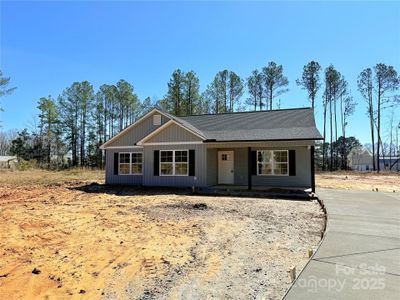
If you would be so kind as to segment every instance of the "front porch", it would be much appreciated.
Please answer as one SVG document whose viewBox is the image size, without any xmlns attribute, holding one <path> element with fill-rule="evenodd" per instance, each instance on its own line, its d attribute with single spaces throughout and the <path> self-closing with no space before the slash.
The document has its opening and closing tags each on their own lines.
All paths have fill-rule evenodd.
<svg viewBox="0 0 400 300">
<path fill-rule="evenodd" d="M 314 173 L 314 147 L 310 142 L 299 141 L 295 142 L 273 142 L 236 144 L 231 147 L 221 147 L 221 144 L 217 145 L 209 145 L 207 149 L 207 183 L 209 191 L 222 192 L 242 192 L 246 190 L 250 191 L 286 194 L 315 192 Z M 262 173 L 262 164 L 259 162 L 260 152 L 270 152 L 272 156 L 277 152 L 284 153 L 284 157 L 283 162 L 275 162 L 282 169 L 276 168 L 269 174 Z"/>
</svg>

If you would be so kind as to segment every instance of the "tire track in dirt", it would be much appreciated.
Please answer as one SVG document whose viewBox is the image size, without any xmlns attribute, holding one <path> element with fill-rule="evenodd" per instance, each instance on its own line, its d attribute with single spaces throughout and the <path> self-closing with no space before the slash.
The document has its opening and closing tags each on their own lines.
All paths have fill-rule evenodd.
<svg viewBox="0 0 400 300">
<path fill-rule="evenodd" d="M 5 254 L 0 265 L 0 275 L 8 274 L 0 279 L 0 293 L 6 289 L 10 299 L 45 297 L 64 299 L 83 296 L 89 299 L 114 299 L 118 298 L 137 299 L 176 299 L 183 295 L 192 295 L 201 299 L 209 297 L 248 299 L 262 292 L 267 283 L 272 290 L 269 295 L 272 300 L 287 286 L 282 277 L 288 265 L 306 258 L 305 248 L 317 241 L 318 222 L 311 221 L 319 213 L 313 203 L 294 203 L 276 200 L 252 200 L 218 197 L 205 197 L 167 193 L 158 190 L 153 192 L 124 188 L 121 192 L 117 189 L 90 185 L 91 192 L 86 192 L 89 188 L 71 184 L 67 186 L 61 184 L 50 187 L 37 186 L 27 189 L 0 186 L 0 195 L 7 195 L 5 200 L 0 200 L 0 254 Z M 301 236 L 304 226 L 309 226 L 311 231 Z M 32 274 L 33 267 L 41 270 L 39 274 Z M 274 284 L 269 279 L 275 275 L 278 279 Z M 304 221 L 307 217 L 310 223 Z"/>
</svg>

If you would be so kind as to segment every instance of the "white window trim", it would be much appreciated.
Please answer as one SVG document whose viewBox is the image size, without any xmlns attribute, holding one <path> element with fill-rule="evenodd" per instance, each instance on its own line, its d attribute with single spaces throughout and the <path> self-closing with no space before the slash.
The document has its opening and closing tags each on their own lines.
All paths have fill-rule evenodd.
<svg viewBox="0 0 400 300">
<path fill-rule="evenodd" d="M 177 149 L 175 150 L 158 150 L 160 151 L 159 158 L 159 176 L 179 176 L 177 177 L 185 176 L 189 176 L 189 150 L 187 149 Z M 187 173 L 185 174 L 175 174 L 175 152 L 178 151 L 186 151 L 187 153 L 187 159 L 188 161 L 186 162 L 187 166 Z M 167 151 L 171 151 L 173 152 L 172 157 L 173 158 L 172 162 L 165 162 L 172 164 L 173 169 L 171 170 L 173 171 L 172 174 L 161 174 L 161 152 L 169 152 Z M 180 163 L 182 162 L 177 162 Z"/>
<path fill-rule="evenodd" d="M 144 154 L 143 152 L 119 152 L 118 155 L 118 175 L 121 176 L 134 176 L 139 175 L 139 176 L 143 175 Z M 132 154 L 142 154 L 142 164 L 141 162 L 142 168 L 142 172 L 140 173 L 132 173 Z M 120 164 L 121 166 L 120 159 L 120 155 L 123 154 L 129 154 L 129 174 L 121 174 L 120 171 Z M 136 163 L 134 164 L 138 164 L 140 163 Z"/>
<path fill-rule="evenodd" d="M 281 176 L 286 177 L 284 176 L 289 176 L 289 155 L 288 150 L 281 150 L 275 149 L 277 150 L 270 150 L 266 149 L 264 150 L 257 150 L 256 158 L 257 170 L 257 176 L 275 176 L 279 177 Z M 274 174 L 274 170 L 275 162 L 273 158 L 273 152 L 286 152 L 287 154 L 287 173 L 285 174 Z M 272 167 L 271 168 L 272 173 L 270 174 L 263 174 L 259 172 L 259 167 L 260 162 L 258 162 L 258 156 L 259 152 L 263 152 L 264 151 L 268 151 L 272 152 L 271 155 L 272 160 L 268 163 L 270 163 Z"/>
</svg>

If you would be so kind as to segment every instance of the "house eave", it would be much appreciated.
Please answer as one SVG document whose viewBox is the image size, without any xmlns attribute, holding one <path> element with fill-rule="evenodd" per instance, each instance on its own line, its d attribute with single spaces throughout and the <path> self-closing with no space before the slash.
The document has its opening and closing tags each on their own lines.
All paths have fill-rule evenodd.
<svg viewBox="0 0 400 300">
<path fill-rule="evenodd" d="M 295 138 L 291 139 L 262 139 L 242 140 L 224 140 L 208 139 L 203 142 L 206 143 L 218 143 L 237 142 L 273 142 L 286 141 L 284 142 L 291 141 L 306 141 L 323 140 L 323 138 Z"/>
</svg>

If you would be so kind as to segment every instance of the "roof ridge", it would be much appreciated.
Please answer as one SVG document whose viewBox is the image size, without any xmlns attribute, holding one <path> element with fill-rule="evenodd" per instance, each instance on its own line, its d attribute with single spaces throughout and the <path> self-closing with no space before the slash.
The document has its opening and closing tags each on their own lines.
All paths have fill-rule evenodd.
<svg viewBox="0 0 400 300">
<path fill-rule="evenodd" d="M 180 117 L 175 116 L 171 114 L 167 113 L 168 116 L 173 120 L 179 123 L 187 129 L 191 130 L 204 137 L 205 138 L 206 138 L 203 132 L 198 128 L 192 124 L 191 124 Z"/>
<path fill-rule="evenodd" d="M 297 108 L 293 108 L 277 109 L 271 110 L 251 111 L 244 111 L 232 112 L 214 113 L 198 114 L 183 116 L 173 116 L 179 118 L 183 118 L 199 116 L 211 116 L 226 115 L 243 114 L 248 113 L 246 114 L 255 113 L 270 113 L 280 111 L 302 110 L 313 110 L 313 108 L 311 107 L 301 107 Z"/>
</svg>

